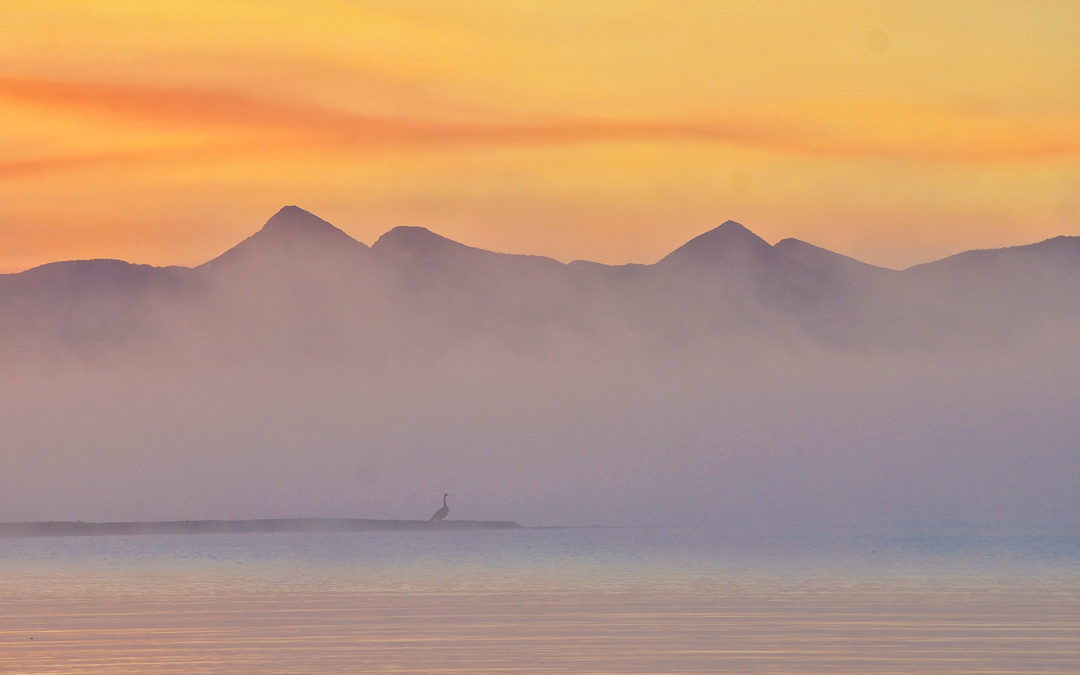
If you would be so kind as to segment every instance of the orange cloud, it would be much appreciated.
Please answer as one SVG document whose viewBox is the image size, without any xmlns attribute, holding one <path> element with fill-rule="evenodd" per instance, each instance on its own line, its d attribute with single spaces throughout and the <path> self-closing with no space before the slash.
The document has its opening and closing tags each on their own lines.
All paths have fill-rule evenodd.
<svg viewBox="0 0 1080 675">
<path fill-rule="evenodd" d="M 365 114 L 318 105 L 309 101 L 271 100 L 233 91 L 0 77 L 0 102 L 43 107 L 55 112 L 98 116 L 113 123 L 138 123 L 175 131 L 196 131 L 230 135 L 216 142 L 199 141 L 196 147 L 107 152 L 0 161 L 0 175 L 13 176 L 107 164 L 137 163 L 151 159 L 195 159 L 257 149 L 304 152 L 373 147 L 428 148 L 452 145 L 499 146 L 639 142 L 717 143 L 803 156 L 961 162 L 1002 162 L 1080 158 L 1080 134 L 1072 120 L 1040 120 L 1038 124 L 1018 125 L 1016 120 L 945 111 L 864 106 L 863 115 L 852 117 L 846 106 L 835 105 L 849 116 L 836 120 L 827 106 L 796 116 L 773 111 L 717 117 L 709 120 L 581 118 L 530 119 L 505 121 L 459 122 Z M 237 142 L 237 131 L 259 141 Z"/>
<path fill-rule="evenodd" d="M 287 124 L 309 126 L 342 116 L 332 114 L 323 108 L 268 101 L 227 90 L 187 88 L 169 88 L 121 84 L 64 81 L 0 76 L 0 100 L 84 114 L 88 113 L 161 125 L 198 126 L 254 126 Z"/>
</svg>

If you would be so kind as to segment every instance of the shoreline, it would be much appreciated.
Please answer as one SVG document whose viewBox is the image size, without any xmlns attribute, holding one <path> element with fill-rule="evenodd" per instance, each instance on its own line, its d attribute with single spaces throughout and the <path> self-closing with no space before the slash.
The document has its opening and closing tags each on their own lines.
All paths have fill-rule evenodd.
<svg viewBox="0 0 1080 675">
<path fill-rule="evenodd" d="M 279 533 L 320 532 L 420 531 L 524 529 L 514 521 L 447 520 L 434 522 L 417 520 L 386 520 L 351 518 L 277 518 L 273 519 L 100 522 L 62 521 L 0 523 L 0 537 L 96 536 L 127 535 Z"/>
</svg>

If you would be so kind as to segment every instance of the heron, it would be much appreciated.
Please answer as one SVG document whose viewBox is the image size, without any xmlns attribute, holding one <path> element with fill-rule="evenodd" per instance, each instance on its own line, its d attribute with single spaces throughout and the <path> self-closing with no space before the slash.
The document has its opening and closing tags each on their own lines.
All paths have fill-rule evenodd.
<svg viewBox="0 0 1080 675">
<path fill-rule="evenodd" d="M 429 520 L 431 522 L 440 521 L 444 519 L 448 514 L 449 510 L 446 500 L 448 493 L 444 493 L 443 498 L 443 504 L 441 508 L 433 514 Z"/>
</svg>

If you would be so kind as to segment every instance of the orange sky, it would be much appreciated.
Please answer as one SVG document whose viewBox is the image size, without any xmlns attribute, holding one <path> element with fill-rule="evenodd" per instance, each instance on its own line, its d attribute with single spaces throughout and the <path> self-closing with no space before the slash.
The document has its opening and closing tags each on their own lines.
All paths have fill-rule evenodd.
<svg viewBox="0 0 1080 675">
<path fill-rule="evenodd" d="M 792 235 L 879 264 L 901 267 L 969 248 L 1011 245 L 1080 230 L 1080 2 L 800 2 L 747 3 L 644 1 L 554 3 L 546 1 L 400 2 L 245 0 L 10 0 L 0 5 L 0 271 L 15 271 L 56 259 L 109 256 L 156 264 L 198 264 L 255 230 L 284 203 L 301 204 L 368 244 L 395 224 L 422 225 L 465 243 L 500 250 L 614 262 L 652 262 L 683 241 L 732 217 L 771 241 Z"/>
</svg>

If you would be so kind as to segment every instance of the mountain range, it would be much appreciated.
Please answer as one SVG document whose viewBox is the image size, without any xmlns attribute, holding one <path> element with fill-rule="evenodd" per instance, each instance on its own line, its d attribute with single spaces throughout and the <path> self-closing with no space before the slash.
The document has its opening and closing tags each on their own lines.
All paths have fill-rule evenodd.
<svg viewBox="0 0 1080 675">
<path fill-rule="evenodd" d="M 1027 246 L 967 252 L 900 271 L 873 266 L 796 239 L 785 239 L 771 245 L 737 222 L 728 221 L 682 245 L 654 264 L 606 265 L 582 260 L 564 264 L 547 257 L 498 253 L 460 244 L 421 227 L 395 227 L 369 247 L 302 208 L 285 206 L 250 237 L 210 261 L 193 268 L 138 265 L 116 260 L 59 261 L 0 278 L 0 357 L 21 357 L 28 348 L 87 357 L 104 350 L 194 341 L 207 348 L 228 353 L 264 349 L 440 349 L 478 339 L 495 340 L 514 349 L 535 349 L 558 337 L 660 350 L 696 345 L 736 335 L 769 340 L 805 339 L 830 345 L 912 347 L 972 341 L 1008 344 L 1025 337 L 1075 333 L 1080 310 L 1080 237 L 1058 237 Z"/>
<path fill-rule="evenodd" d="M 731 220 L 683 244 L 654 264 L 611 265 L 491 252 L 458 243 L 420 227 L 397 227 L 368 246 L 311 213 L 289 205 L 250 237 L 196 268 L 154 267 L 111 260 L 57 262 L 0 278 L 0 508 L 5 520 L 159 520 L 310 516 L 382 518 L 426 517 L 432 495 L 455 494 L 455 518 L 506 518 L 525 523 L 698 524 L 757 532 L 837 525 L 1075 529 L 1080 500 L 1075 410 L 1080 393 L 1080 237 L 1059 237 L 1028 246 L 969 252 L 901 271 L 875 267 L 792 238 L 770 244 Z"/>
</svg>

